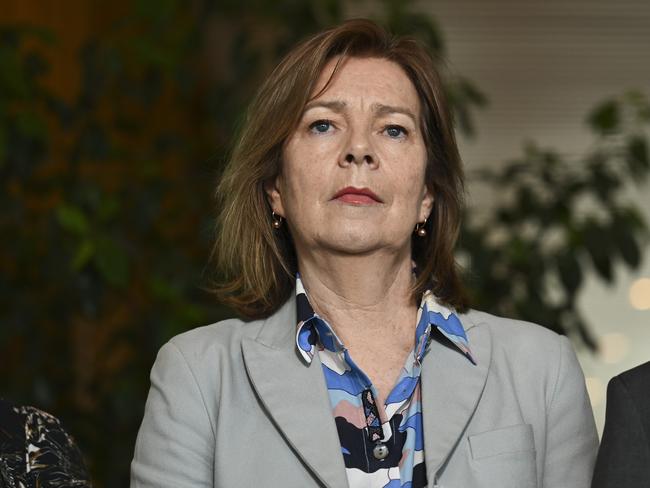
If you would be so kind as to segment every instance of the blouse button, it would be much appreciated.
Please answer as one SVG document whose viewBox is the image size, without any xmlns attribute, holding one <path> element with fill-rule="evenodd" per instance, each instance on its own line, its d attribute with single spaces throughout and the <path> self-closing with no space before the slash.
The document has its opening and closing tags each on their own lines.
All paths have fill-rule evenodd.
<svg viewBox="0 0 650 488">
<path fill-rule="evenodd" d="M 373 455 L 376 459 L 381 460 L 385 459 L 388 455 L 389 454 L 389 450 L 387 446 L 385 444 L 381 443 L 377 443 L 373 449 Z"/>
</svg>

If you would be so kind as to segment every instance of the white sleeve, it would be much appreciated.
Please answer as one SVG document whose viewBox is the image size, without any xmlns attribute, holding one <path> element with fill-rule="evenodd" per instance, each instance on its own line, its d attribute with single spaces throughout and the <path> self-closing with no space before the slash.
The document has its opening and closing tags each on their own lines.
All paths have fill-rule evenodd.
<svg viewBox="0 0 650 488">
<path fill-rule="evenodd" d="M 553 395 L 547 414 L 547 439 L 543 481 L 543 488 L 589 488 L 598 447 L 598 438 L 593 415 L 586 389 L 584 376 L 572 347 L 567 338 L 563 336 L 560 339 L 560 347 L 558 376 Z"/>
<path fill-rule="evenodd" d="M 145 408 L 144 417 L 137 438 L 134 456 L 131 466 L 131 488 L 181 488 L 212 487 L 214 472 L 214 430 L 209 417 L 201 390 L 184 356 L 177 346 L 170 342 L 161 347 L 151 373 L 151 385 Z"/>
</svg>

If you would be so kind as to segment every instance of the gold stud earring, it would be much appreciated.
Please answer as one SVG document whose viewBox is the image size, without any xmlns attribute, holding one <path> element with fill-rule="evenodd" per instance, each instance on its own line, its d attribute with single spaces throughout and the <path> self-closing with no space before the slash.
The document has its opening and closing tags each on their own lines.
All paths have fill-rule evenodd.
<svg viewBox="0 0 650 488">
<path fill-rule="evenodd" d="M 424 228 L 427 221 L 426 217 L 424 221 L 424 222 L 416 224 L 416 230 L 415 228 L 416 234 L 420 237 L 425 237 L 427 233 L 425 228 Z"/>
<path fill-rule="evenodd" d="M 279 229 L 281 227 L 282 223 L 282 217 L 278 215 L 273 211 L 272 212 L 272 225 L 275 229 Z"/>
</svg>

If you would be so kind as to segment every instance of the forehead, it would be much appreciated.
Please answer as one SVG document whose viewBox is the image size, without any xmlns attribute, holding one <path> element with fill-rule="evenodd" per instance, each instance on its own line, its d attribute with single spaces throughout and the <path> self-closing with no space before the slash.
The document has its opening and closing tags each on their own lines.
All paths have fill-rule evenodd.
<svg viewBox="0 0 650 488">
<path fill-rule="evenodd" d="M 387 59 L 368 57 L 363 58 L 353 57 L 345 59 L 339 66 L 325 91 L 321 93 L 330 78 L 338 60 L 337 56 L 327 62 L 318 79 L 314 90 L 311 95 L 311 100 L 328 99 L 337 99 L 348 102 L 356 100 L 367 101 L 369 105 L 376 102 L 388 105 L 398 105 L 411 108 L 415 113 L 419 112 L 419 98 L 415 87 L 402 68 L 396 63 Z M 313 96 L 319 94 L 317 98 Z"/>
</svg>

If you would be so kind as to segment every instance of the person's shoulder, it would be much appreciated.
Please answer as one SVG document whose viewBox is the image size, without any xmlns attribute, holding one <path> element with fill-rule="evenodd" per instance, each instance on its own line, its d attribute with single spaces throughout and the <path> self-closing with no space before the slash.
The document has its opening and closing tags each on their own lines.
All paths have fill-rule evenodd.
<svg viewBox="0 0 650 488">
<path fill-rule="evenodd" d="M 528 321 L 505 318 L 483 312 L 471 311 L 468 316 L 469 347 L 472 348 L 472 327 L 489 329 L 491 344 L 491 368 L 497 376 L 505 377 L 514 382 L 521 391 L 538 391 L 542 387 L 548 406 L 554 400 L 560 384 L 568 384 L 575 388 L 584 388 L 584 376 L 573 348 L 568 338 L 542 326 Z M 498 372 L 508 371 L 507 376 Z M 480 337 L 485 335 L 475 334 Z"/>
<path fill-rule="evenodd" d="M 527 321 L 502 317 L 471 309 L 467 314 L 469 328 L 474 326 L 483 327 L 489 327 L 491 335 L 493 348 L 506 350 L 513 354 L 519 354 L 527 356 L 534 356 L 547 357 L 553 353 L 557 354 L 563 342 L 568 341 L 565 337 L 543 326 Z"/>
<path fill-rule="evenodd" d="M 644 431 L 650 433 L 650 395 L 647 394 L 650 389 L 650 361 L 640 365 L 613 377 L 609 382 L 607 390 L 607 418 L 612 419 L 619 417 L 629 418 L 629 423 L 640 422 Z"/>
<path fill-rule="evenodd" d="M 47 412 L 32 406 L 14 404 L 0 399 L 0 441 L 2 460 L 0 470 L 6 470 L 5 474 L 0 471 L 0 481 L 2 481 L 2 475 L 11 473 L 15 478 L 17 486 L 32 486 L 34 480 L 40 481 L 39 486 L 69 486 L 72 481 L 80 488 L 90 486 L 89 476 L 83 456 L 71 435 L 63 427 L 59 419 Z M 40 461 L 32 466 L 27 466 L 24 460 L 34 458 Z"/>
<path fill-rule="evenodd" d="M 168 345 L 172 345 L 178 349 L 184 356 L 188 357 L 203 356 L 209 352 L 239 351 L 240 349 L 242 340 L 246 337 L 255 337 L 259 332 L 264 320 L 255 320 L 247 322 L 236 318 L 231 318 L 208 325 L 198 327 L 174 336 L 169 340 Z"/>
<path fill-rule="evenodd" d="M 247 322 L 237 319 L 228 319 L 204 326 L 198 327 L 174 336 L 162 346 L 159 350 L 151 372 L 151 376 L 175 385 L 185 381 L 189 377 L 198 384 L 204 395 L 210 396 L 215 394 L 219 383 L 215 379 L 216 372 L 221 376 L 240 376 L 244 370 L 242 352 L 242 343 L 246 337 L 256 337 L 264 321 L 260 320 Z M 191 376 L 182 376 L 187 373 Z"/>
<path fill-rule="evenodd" d="M 628 385 L 640 386 L 644 386 L 646 390 L 650 388 L 650 361 L 647 362 L 619 374 L 618 378 Z"/>
<path fill-rule="evenodd" d="M 646 394 L 650 389 L 650 362 L 647 362 L 621 373 L 610 380 L 608 389 L 611 391 L 619 385 L 625 388 L 628 395 L 640 400 L 643 398 L 643 402 L 647 405 L 646 408 L 650 413 L 650 397 Z"/>
</svg>

